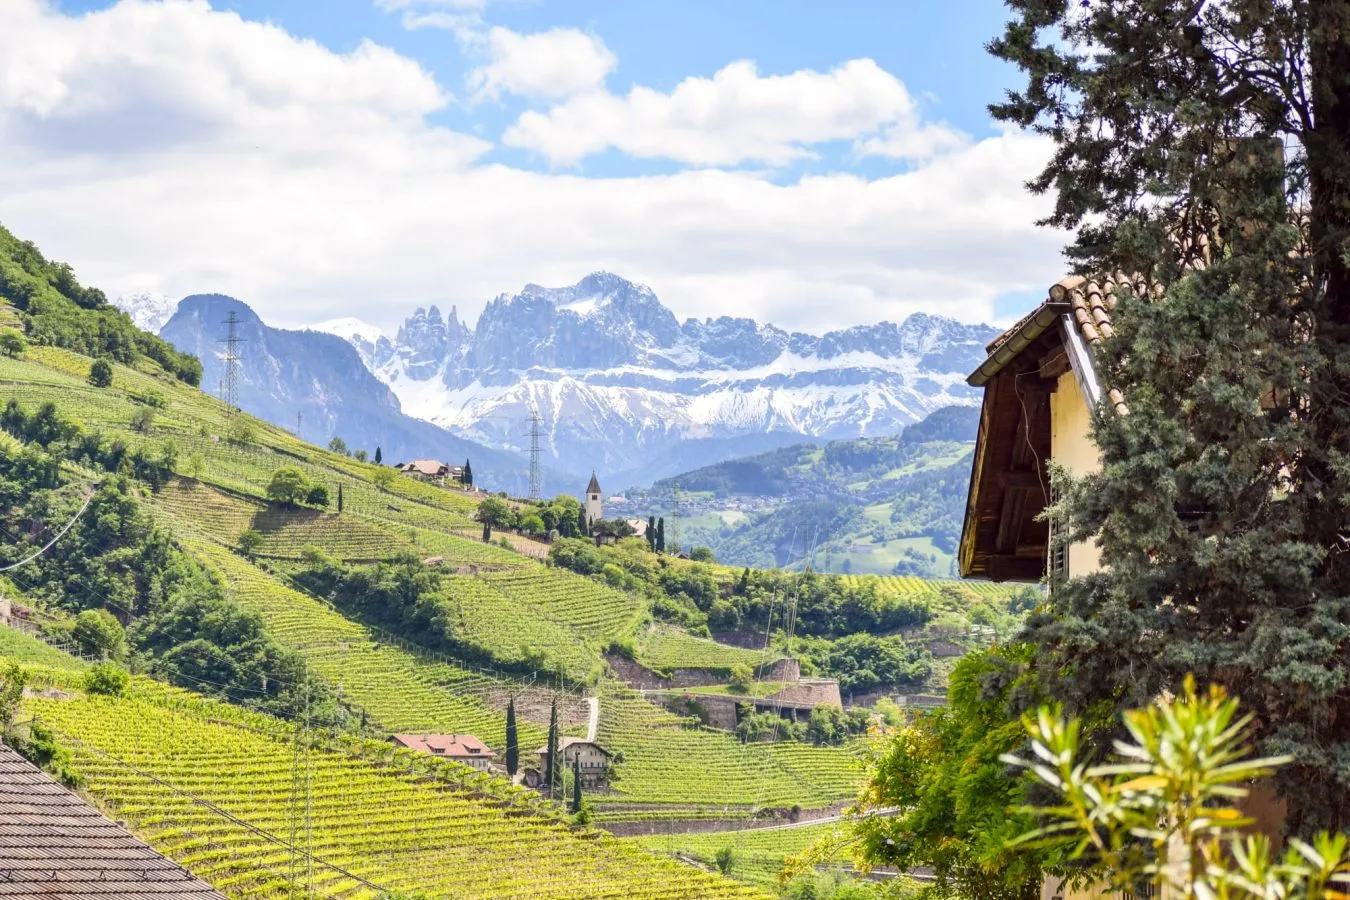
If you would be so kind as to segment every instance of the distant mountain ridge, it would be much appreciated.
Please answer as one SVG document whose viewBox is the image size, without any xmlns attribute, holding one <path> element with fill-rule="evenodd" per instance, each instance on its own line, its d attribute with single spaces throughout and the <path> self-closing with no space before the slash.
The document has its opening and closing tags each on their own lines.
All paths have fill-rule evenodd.
<svg viewBox="0 0 1350 900">
<path fill-rule="evenodd" d="M 318 325 L 352 343 L 375 376 L 393 388 L 407 412 L 491 446 L 520 451 L 528 446 L 527 421 L 533 412 L 541 417 L 545 452 L 555 467 L 570 471 L 601 470 L 615 485 L 642 484 L 717 460 L 798 442 L 893 434 L 938 408 L 977 400 L 963 379 L 984 357 L 984 348 L 998 329 L 920 313 L 901 322 L 859 326 L 815 336 L 734 317 L 679 322 L 651 289 L 606 272 L 597 272 L 568 287 L 548 288 L 530 284 L 517 294 L 501 294 L 488 303 L 473 329 L 464 324 L 453 306 L 446 316 L 435 306 L 414 310 L 391 339 L 356 319 Z"/>
<path fill-rule="evenodd" d="M 370 373 L 351 343 L 327 333 L 278 329 L 265 325 L 247 304 L 222 294 L 201 294 L 185 297 L 158 333 L 179 349 L 196 354 L 203 363 L 202 389 L 217 393 L 224 375 L 223 323 L 232 312 L 238 320 L 236 330 L 241 344 L 240 406 L 256 416 L 294 430 L 299 413 L 301 438 L 322 445 L 339 436 L 353 449 L 373 451 L 380 446 L 387 464 L 414 457 L 436 457 L 456 464 L 470 457 L 480 485 L 523 493 L 528 483 L 528 462 L 515 454 L 489 449 L 422 420 L 404 414 L 394 393 Z M 571 482 L 550 476 L 551 487 L 565 489 Z"/>
<path fill-rule="evenodd" d="M 701 544 L 711 547 L 721 563 L 751 567 L 798 566 L 808 557 L 820 571 L 952 577 L 951 562 L 959 536 L 979 412 L 974 406 L 943 407 L 895 436 L 794 445 L 752 456 L 727 460 L 657 481 L 649 490 L 629 491 L 620 511 L 625 515 L 666 517 L 667 529 L 682 546 Z"/>
</svg>

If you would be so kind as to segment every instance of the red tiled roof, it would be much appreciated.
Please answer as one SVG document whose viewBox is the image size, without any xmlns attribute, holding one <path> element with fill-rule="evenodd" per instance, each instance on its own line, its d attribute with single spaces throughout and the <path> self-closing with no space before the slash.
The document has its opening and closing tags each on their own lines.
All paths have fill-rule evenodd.
<svg viewBox="0 0 1350 900">
<path fill-rule="evenodd" d="M 111 900 L 224 900 L 224 896 L 145 844 L 39 770 L 6 745 L 0 744 L 0 898 L 107 898 Z"/>
<path fill-rule="evenodd" d="M 446 464 L 437 460 L 429 459 L 417 459 L 400 465 L 399 468 L 405 471 L 414 471 L 422 475 L 435 476 L 449 471 L 450 467 Z"/>
<path fill-rule="evenodd" d="M 478 759 L 495 757 L 495 753 L 473 735 L 461 734 L 440 735 L 434 734 L 394 734 L 394 740 L 406 747 L 453 759 Z"/>
</svg>

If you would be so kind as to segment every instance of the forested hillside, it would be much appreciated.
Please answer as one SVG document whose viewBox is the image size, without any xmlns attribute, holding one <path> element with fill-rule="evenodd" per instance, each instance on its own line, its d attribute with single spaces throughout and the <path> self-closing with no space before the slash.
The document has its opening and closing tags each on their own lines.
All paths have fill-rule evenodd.
<svg viewBox="0 0 1350 900">
<path fill-rule="evenodd" d="M 898 437 L 834 441 L 823 445 L 803 444 L 699 469 L 628 494 L 634 513 L 660 515 L 679 528 L 679 544 L 709 546 L 720 561 L 731 565 L 800 567 L 808 556 L 816 569 L 845 573 L 900 574 L 952 577 L 952 558 L 960 530 L 978 413 L 974 407 L 946 407 L 904 430 Z"/>
</svg>

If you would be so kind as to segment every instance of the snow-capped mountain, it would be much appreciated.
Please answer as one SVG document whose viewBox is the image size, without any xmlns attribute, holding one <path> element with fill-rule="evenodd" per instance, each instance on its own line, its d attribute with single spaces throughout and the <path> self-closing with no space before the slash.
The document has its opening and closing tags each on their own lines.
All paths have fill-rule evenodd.
<svg viewBox="0 0 1350 900">
<path fill-rule="evenodd" d="M 178 305 L 178 300 L 167 295 L 138 294 L 127 297 L 120 297 L 113 303 L 128 314 L 136 326 L 156 335 L 162 327 L 173 315 Z"/>
<path fill-rule="evenodd" d="M 446 317 L 435 307 L 415 310 L 392 339 L 354 319 L 315 326 L 349 340 L 375 375 L 391 387 L 408 413 L 490 446 L 517 451 L 529 447 L 531 413 L 540 416 L 547 462 L 562 471 L 602 470 L 615 488 L 807 438 L 829 439 L 893 433 L 942 406 L 975 402 L 976 396 L 963 377 L 984 358 L 984 345 L 998 333 L 995 328 L 926 315 L 815 335 L 793 333 L 743 317 L 678 321 L 649 288 L 601 271 L 563 289 L 527 285 L 519 294 L 499 296 L 489 303 L 471 330 L 452 308 Z"/>
<path fill-rule="evenodd" d="M 347 340 L 312 330 L 289 330 L 267 326 L 248 305 L 227 296 L 211 294 L 185 297 L 159 334 L 180 349 L 197 355 L 203 363 L 203 388 L 214 391 L 221 382 L 224 366 L 220 338 L 224 319 L 234 313 L 242 346 L 238 401 L 246 411 L 291 430 L 298 427 L 301 437 L 321 445 L 339 436 L 352 448 L 372 452 L 380 446 L 387 463 L 427 456 L 457 462 L 471 458 L 477 479 L 486 487 L 524 493 L 528 484 L 528 461 L 516 454 L 491 449 L 403 412 L 393 391 L 373 376 L 349 342 L 365 339 L 371 345 L 379 335 L 349 322 L 324 323 Z M 546 485 L 560 491 L 571 482 L 545 470 Z"/>
</svg>

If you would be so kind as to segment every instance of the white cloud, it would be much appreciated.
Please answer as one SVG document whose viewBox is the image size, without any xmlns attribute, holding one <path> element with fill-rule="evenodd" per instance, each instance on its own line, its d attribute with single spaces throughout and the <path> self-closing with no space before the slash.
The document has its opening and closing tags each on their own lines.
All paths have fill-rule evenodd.
<svg viewBox="0 0 1350 900">
<path fill-rule="evenodd" d="M 556 164 L 573 164 L 586 157 L 613 148 L 636 157 L 669 159 L 695 165 L 734 165 L 748 162 L 782 165 L 815 155 L 810 145 L 834 141 L 859 141 L 862 152 L 920 159 L 964 145 L 969 139 L 946 126 L 920 123 L 916 105 L 903 83 L 869 59 L 857 59 L 824 73 L 804 69 L 787 75 L 760 76 L 753 61 L 739 61 L 726 66 L 710 78 L 689 77 L 667 94 L 637 85 L 624 97 L 602 92 L 583 93 L 546 111 L 526 111 L 502 138 L 505 144 L 536 151 Z"/>
<path fill-rule="evenodd" d="M 198 2 L 124 0 L 106 11 L 74 17 L 32 0 L 6 0 L 6 28 L 0 31 L 0 221 L 110 294 L 224 292 L 245 300 L 274 321 L 316 321 L 350 314 L 390 327 L 418 303 L 455 304 L 471 318 L 493 294 L 529 283 L 565 284 L 601 267 L 647 283 L 681 316 L 749 315 L 805 330 L 903 317 L 917 309 L 986 321 L 1000 293 L 1041 288 L 1058 276 L 1060 237 L 1030 225 L 1046 208 L 1021 187 L 1048 155 L 1042 141 L 1012 132 L 970 143 L 884 179 L 832 173 L 779 184 L 748 171 L 688 171 L 656 177 L 593 178 L 526 171 L 480 161 L 485 143 L 427 124 L 448 96 L 417 63 L 371 44 L 344 55 Z M 874 86 L 849 114 L 817 115 L 809 132 L 797 112 L 825 94 L 799 93 L 773 107 L 796 124 L 776 130 L 767 112 L 744 134 L 717 103 L 705 120 L 708 130 L 723 126 L 761 157 L 825 134 L 844 135 L 905 108 L 894 89 L 856 65 L 854 76 Z M 719 160 L 740 154 L 700 148 L 688 125 L 689 153 Z"/>
<path fill-rule="evenodd" d="M 485 48 L 491 61 L 469 73 L 466 82 L 475 99 L 497 98 L 504 92 L 530 97 L 561 98 L 599 87 L 617 64 L 617 59 L 599 38 L 576 29 L 562 28 L 531 34 L 520 34 L 504 27 L 493 27 L 486 33 Z"/>
</svg>

